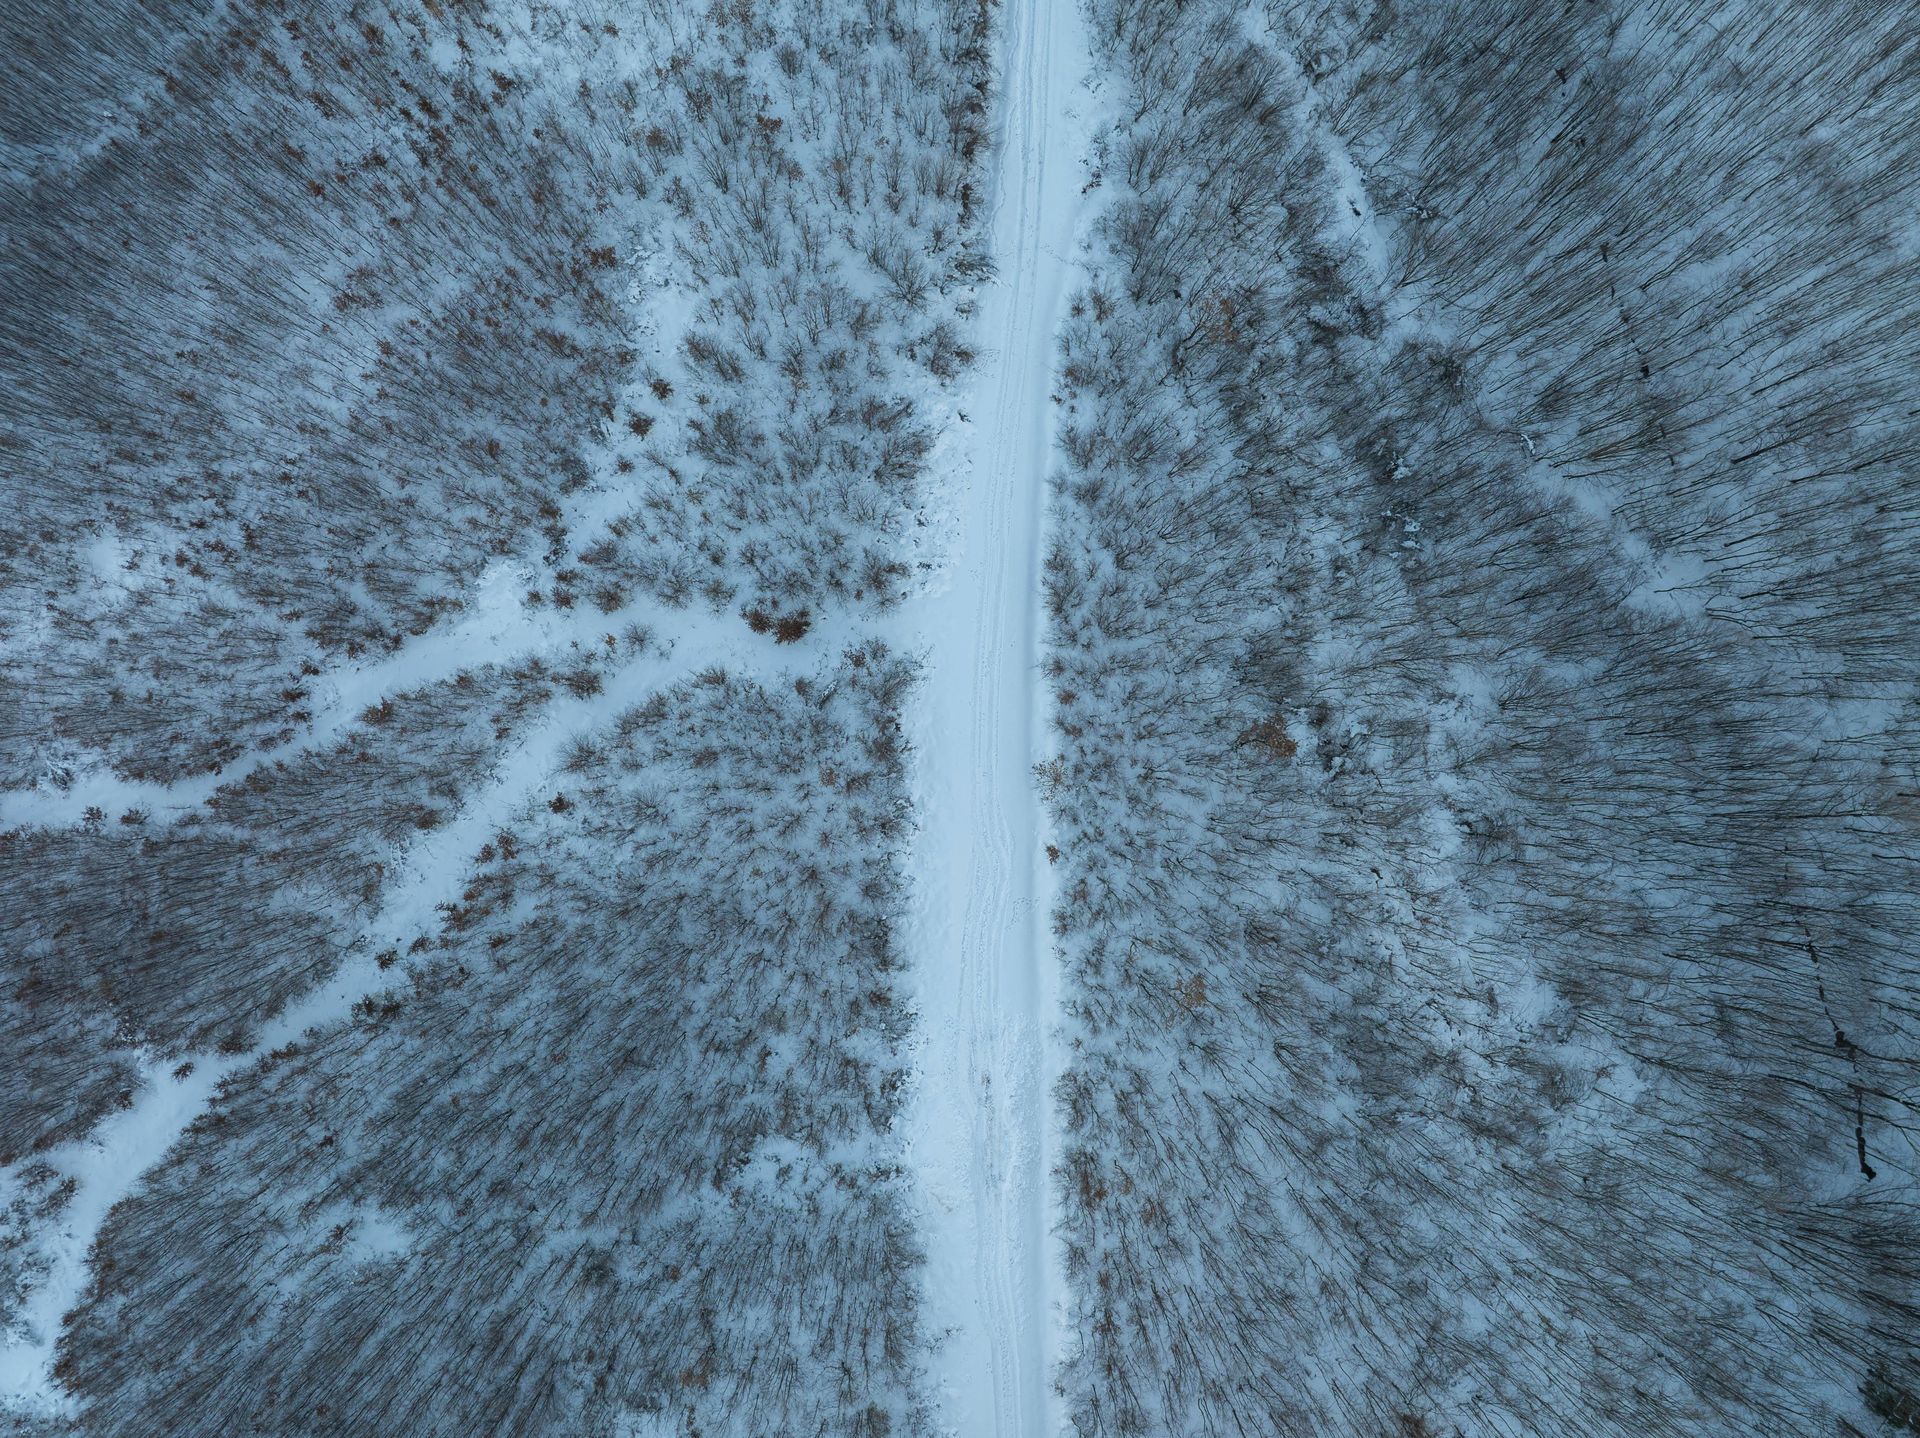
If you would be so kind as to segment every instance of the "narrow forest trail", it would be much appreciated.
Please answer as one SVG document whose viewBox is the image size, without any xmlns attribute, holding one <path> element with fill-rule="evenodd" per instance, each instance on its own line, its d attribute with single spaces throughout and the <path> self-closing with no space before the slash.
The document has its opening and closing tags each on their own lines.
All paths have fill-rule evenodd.
<svg viewBox="0 0 1920 1438">
<path fill-rule="evenodd" d="M 913 870 L 918 891 L 921 1075 L 909 1136 L 925 1199 L 929 1328 L 945 1337 L 937 1367 L 943 1425 L 961 1438 L 1053 1438 L 1051 1370 L 1056 1347 L 1048 1211 L 1051 972 L 1047 965 L 1047 884 L 1033 771 L 1042 738 L 1038 659 L 1043 493 L 1052 450 L 1055 338 L 1081 202 L 1085 47 L 1075 0 L 1010 0 L 1003 12 L 997 167 L 989 224 L 998 278 L 983 287 L 975 331 L 980 352 L 954 475 L 956 520 L 947 587 L 920 607 L 926 667 L 915 725 L 920 833 Z"/>
</svg>

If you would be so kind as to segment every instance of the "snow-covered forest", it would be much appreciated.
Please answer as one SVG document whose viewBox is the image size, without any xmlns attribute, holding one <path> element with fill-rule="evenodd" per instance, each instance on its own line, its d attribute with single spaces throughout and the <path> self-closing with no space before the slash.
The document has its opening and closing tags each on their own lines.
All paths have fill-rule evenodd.
<svg viewBox="0 0 1920 1438">
<path fill-rule="evenodd" d="M 1811 1435 L 1920 1432 L 1920 1225 L 1916 1225 L 1920 675 L 1920 432 L 1913 403 L 1920 305 L 1911 187 L 1920 153 L 1920 31 L 1899 7 L 1658 3 L 1194 6 L 1096 0 L 1092 30 L 1110 87 L 1090 274 L 1063 332 L 1061 458 L 1047 579 L 1057 750 L 1042 774 L 1058 824 L 1070 1044 L 1059 1189 L 1072 1294 L 1066 1393 L 1076 1434 Z"/>
<path fill-rule="evenodd" d="M 929 451 L 963 365 L 992 85 L 991 13 L 975 0 L 887 0 L 857 5 L 163 4 L 0 6 L 5 252 L 0 258 L 0 459 L 5 481 L 1 819 L 0 1382 L 10 1422 L 92 1434 L 916 1433 L 927 1426 L 915 1221 L 894 1123 L 908 1077 L 902 971 L 903 695 L 914 665 L 878 623 L 933 567 L 920 545 Z"/>
<path fill-rule="evenodd" d="M 589 1438 L 1629 1438 L 1920 1434 L 1920 225 L 1920 26 L 1898 6 L 1456 0 L 0 0 L 0 1102 L 0 1430 L 41 1438 L 545 1434 Z"/>
</svg>

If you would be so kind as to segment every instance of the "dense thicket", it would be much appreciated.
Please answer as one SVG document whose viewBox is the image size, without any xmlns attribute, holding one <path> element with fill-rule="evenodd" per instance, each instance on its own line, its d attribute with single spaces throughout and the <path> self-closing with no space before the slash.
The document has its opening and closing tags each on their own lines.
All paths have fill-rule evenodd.
<svg viewBox="0 0 1920 1438">
<path fill-rule="evenodd" d="M 1069 1137 L 1061 1169 L 1076 1339 L 1064 1377 L 1081 1434 L 1809 1434 L 1904 1432 L 1919 1412 L 1915 1111 L 1920 634 L 1914 625 L 1919 291 L 1906 187 L 1920 155 L 1920 30 L 1895 9 L 1697 4 L 1186 7 L 1103 0 L 1093 7 L 1102 57 L 1126 83 L 1101 149 L 1105 208 L 1092 278 L 1065 331 L 1058 521 L 1048 580 L 1059 757 L 1041 771 L 1062 830 L 1060 927 L 1078 1048 L 1062 1087 Z"/>
<path fill-rule="evenodd" d="M 954 282 L 980 269 L 967 245 L 987 86 L 986 9 L 976 0 L 869 0 L 861 5 L 453 4 L 368 0 L 314 7 L 259 0 L 212 7 L 117 1 L 76 7 L 0 6 L 0 79 L 10 98 L 0 141 L 0 223 L 16 241 L 0 259 L 0 457 L 12 502 L 0 520 L 1 780 L 26 785 L 94 761 L 139 779 L 207 771 L 299 728 L 303 666 L 397 648 L 463 604 L 490 558 L 543 559 L 546 598 L 613 610 L 641 586 L 669 599 L 804 609 L 824 598 L 885 602 L 908 576 L 901 546 L 931 430 L 917 402 L 962 363 Z"/>
<path fill-rule="evenodd" d="M 496 1434 L 766 1433 L 883 1435 L 921 1432 L 910 1203 L 884 1137 L 902 1095 L 904 1016 L 896 988 L 899 885 L 890 858 L 905 823 L 896 705 L 909 670 L 876 647 L 855 651 L 820 679 L 772 690 L 714 670 L 623 715 L 480 851 L 436 938 L 399 958 L 396 989 L 230 1083 L 162 1169 L 110 1221 L 96 1255 L 96 1287 L 61 1345 L 60 1377 L 86 1401 L 86 1431 L 107 1434 Z"/>
<path fill-rule="evenodd" d="M 455 608 L 489 556 L 536 552 L 565 495 L 590 483 L 585 458 L 632 352 L 633 317 L 612 276 L 647 184 L 641 149 L 627 142 L 644 72 L 601 5 L 572 18 L 490 15 L 483 6 L 83 5 L 73 24 L 41 4 L 4 9 L 9 169 L 0 190 L 0 222 L 15 239 L 0 262 L 0 453 L 10 496 L 1 551 L 6 694 L 0 713 L 10 784 L 39 780 L 62 745 L 138 778 L 209 770 L 301 723 L 304 665 L 397 646 Z M 111 97 L 78 109 L 109 76 Z"/>
<path fill-rule="evenodd" d="M 503 745 L 519 737 L 556 694 L 599 688 L 603 666 L 578 661 L 562 671 L 536 658 L 510 669 L 483 668 L 433 687 L 389 697 L 339 744 L 256 769 L 243 782 L 220 789 L 199 812 L 170 824 L 138 809 L 89 816 L 77 828 L 0 834 L 0 1015 L 4 1015 L 9 1057 L 0 1106 L 0 1165 L 80 1135 L 132 1089 L 129 1057 L 137 1050 L 167 1061 L 210 1048 L 238 1054 L 252 1047 L 259 1026 L 334 970 L 382 899 L 399 849 L 442 826 L 489 776 Z"/>
<path fill-rule="evenodd" d="M 972 357 L 963 336 L 970 282 L 984 274 L 975 207 L 988 120 L 989 6 L 982 0 L 861 0 L 857 3 L 714 7 L 698 47 L 678 43 L 660 79 L 673 104 L 643 138 L 656 186 L 658 225 L 642 283 L 657 285 L 672 343 L 623 402 L 618 464 L 635 466 L 645 501 L 584 557 L 593 582 L 772 614 L 891 605 L 917 577 L 914 538 L 939 389 Z"/>
</svg>

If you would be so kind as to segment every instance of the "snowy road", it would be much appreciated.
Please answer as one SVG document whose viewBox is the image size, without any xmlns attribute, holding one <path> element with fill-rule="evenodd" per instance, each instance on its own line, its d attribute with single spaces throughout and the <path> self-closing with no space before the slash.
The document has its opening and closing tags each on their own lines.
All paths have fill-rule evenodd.
<svg viewBox="0 0 1920 1438">
<path fill-rule="evenodd" d="M 948 587 L 924 602 L 926 675 L 915 723 L 920 839 L 915 857 L 922 1050 L 920 1085 L 909 1133 L 925 1199 L 930 1328 L 946 1335 L 939 1364 L 943 1423 L 962 1438 L 1051 1438 L 1058 1430 L 1049 1382 L 1054 1353 L 1053 1254 L 1047 1219 L 1050 1156 L 1047 1036 L 1053 993 L 1045 933 L 1047 886 L 1032 768 L 1042 739 L 1037 649 L 1042 498 L 1052 445 L 1052 383 L 1056 323 L 1065 293 L 1083 181 L 1085 48 L 1075 0 L 1010 0 L 1003 13 L 998 170 L 989 223 L 999 278 L 982 290 L 976 332 L 980 353 L 952 481 L 958 492 Z"/>
</svg>

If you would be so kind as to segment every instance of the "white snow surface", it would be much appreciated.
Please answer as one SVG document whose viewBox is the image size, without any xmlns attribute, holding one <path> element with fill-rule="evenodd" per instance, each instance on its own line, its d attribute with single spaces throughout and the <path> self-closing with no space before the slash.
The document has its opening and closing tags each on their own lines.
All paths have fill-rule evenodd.
<svg viewBox="0 0 1920 1438">
<path fill-rule="evenodd" d="M 1032 766 L 1043 757 L 1038 632 L 1044 483 L 1052 455 L 1056 322 L 1074 269 L 1073 250 L 1084 179 L 1087 49 L 1073 0 L 1010 0 L 1003 14 L 997 176 L 988 219 L 997 278 L 983 287 L 974 333 L 980 351 L 949 478 L 955 522 L 946 585 L 912 606 L 923 633 L 924 676 L 912 718 L 919 832 L 913 861 L 921 1064 L 906 1140 L 922 1185 L 928 1327 L 937 1338 L 936 1394 L 947 1428 L 961 1438 L 1042 1438 L 1062 1428 L 1050 1377 L 1059 1348 L 1058 1255 L 1049 1231 L 1047 1178 L 1052 1166 L 1049 1030 L 1055 991 L 1046 928 L 1050 897 Z"/>
</svg>

